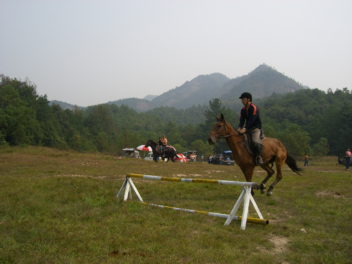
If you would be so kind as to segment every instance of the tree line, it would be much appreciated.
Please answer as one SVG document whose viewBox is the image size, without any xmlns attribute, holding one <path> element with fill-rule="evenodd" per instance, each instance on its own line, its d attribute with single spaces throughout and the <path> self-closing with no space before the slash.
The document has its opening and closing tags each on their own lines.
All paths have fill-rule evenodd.
<svg viewBox="0 0 352 264">
<path fill-rule="evenodd" d="M 98 152 L 121 155 L 124 147 L 136 147 L 145 143 L 150 139 L 157 141 L 164 133 L 170 144 L 176 148 L 179 153 L 193 148 L 201 155 L 208 156 L 228 149 L 226 142 L 222 140 L 214 146 L 208 145 L 206 141 L 215 121 L 216 114 L 224 113 L 225 119 L 236 129 L 238 125 L 240 108 L 236 105 L 237 110 L 225 105 L 219 99 L 215 98 L 210 101 L 208 106 L 194 106 L 186 110 L 164 107 L 143 113 L 139 113 L 124 105 L 104 104 L 92 106 L 85 109 L 64 110 L 58 105 L 54 104 L 50 106 L 46 96 L 37 95 L 36 86 L 29 81 L 22 81 L 1 75 L 0 90 L 0 145 L 31 145 L 44 146 L 62 149 L 71 149 L 82 152 Z M 291 154 L 300 156 L 306 153 L 313 155 L 339 155 L 346 149 L 351 142 L 352 125 L 352 96 L 348 90 L 338 90 L 326 93 L 317 89 L 309 90 L 302 90 L 282 95 L 274 94 L 267 98 L 253 101 L 260 110 L 264 133 L 268 136 L 280 139 Z M 200 120 L 196 124 L 193 120 Z"/>
</svg>

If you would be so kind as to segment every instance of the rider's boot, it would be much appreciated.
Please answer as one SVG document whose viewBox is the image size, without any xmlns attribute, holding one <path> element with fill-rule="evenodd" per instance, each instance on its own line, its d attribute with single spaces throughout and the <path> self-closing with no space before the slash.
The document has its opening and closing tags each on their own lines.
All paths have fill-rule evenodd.
<svg viewBox="0 0 352 264">
<path fill-rule="evenodd" d="M 259 165 L 263 164 L 263 158 L 262 160 L 261 154 L 263 146 L 261 144 L 257 144 L 256 149 L 255 147 L 256 157 L 256 164 Z"/>
</svg>

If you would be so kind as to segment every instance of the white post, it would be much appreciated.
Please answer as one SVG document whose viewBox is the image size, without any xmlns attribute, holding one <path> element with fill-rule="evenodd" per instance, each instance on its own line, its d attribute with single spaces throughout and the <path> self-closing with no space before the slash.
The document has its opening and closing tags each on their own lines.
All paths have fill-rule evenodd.
<svg viewBox="0 0 352 264">
<path fill-rule="evenodd" d="M 127 179 L 126 187 L 125 188 L 124 201 L 127 201 L 129 193 L 130 193 L 130 184 Z"/>
<path fill-rule="evenodd" d="M 127 178 L 127 179 L 131 186 L 138 198 L 140 202 L 143 202 L 143 200 L 140 195 L 131 178 Z"/>
<path fill-rule="evenodd" d="M 121 195 L 126 185 L 127 181 L 127 179 L 125 179 L 122 186 L 119 191 L 117 195 L 117 197 L 118 199 Z"/>
<path fill-rule="evenodd" d="M 255 201 L 252 195 L 250 195 L 250 200 L 258 215 L 260 219 L 264 219 Z"/>
<path fill-rule="evenodd" d="M 242 191 L 237 201 L 230 214 L 229 214 L 227 219 L 224 225 L 229 225 L 232 221 L 232 220 L 234 217 L 240 205 L 243 200 L 244 194 L 244 190 L 242 186 Z"/>
<path fill-rule="evenodd" d="M 249 203 L 251 193 L 250 195 L 250 193 L 251 187 L 247 186 L 243 187 L 242 187 L 245 191 L 244 203 L 243 207 L 243 211 L 241 223 L 241 229 L 245 231 L 247 219 L 248 215 Z"/>
</svg>

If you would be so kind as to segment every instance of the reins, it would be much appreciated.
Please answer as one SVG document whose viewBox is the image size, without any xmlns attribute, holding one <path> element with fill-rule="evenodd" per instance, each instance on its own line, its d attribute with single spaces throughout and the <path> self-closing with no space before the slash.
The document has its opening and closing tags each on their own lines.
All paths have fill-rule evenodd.
<svg viewBox="0 0 352 264">
<path fill-rule="evenodd" d="M 234 134 L 226 135 L 227 131 L 226 130 L 226 125 L 224 120 L 221 122 L 223 122 L 225 131 L 225 135 L 220 137 L 220 139 L 223 138 L 225 138 L 238 135 L 245 135 L 236 131 L 237 133 L 238 134 Z M 242 141 L 244 140 L 239 140 L 241 141 L 235 142 L 238 143 Z"/>
</svg>

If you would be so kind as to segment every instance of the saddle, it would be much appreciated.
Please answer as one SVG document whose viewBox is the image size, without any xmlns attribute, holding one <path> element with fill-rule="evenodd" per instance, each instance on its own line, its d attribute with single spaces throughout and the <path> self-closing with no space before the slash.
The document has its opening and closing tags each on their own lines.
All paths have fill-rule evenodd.
<svg viewBox="0 0 352 264">
<path fill-rule="evenodd" d="M 245 147 L 249 153 L 251 155 L 255 157 L 256 156 L 255 151 L 253 147 L 252 140 L 250 135 L 245 133 L 244 136 L 244 138 L 242 142 L 245 146 Z M 266 139 L 266 138 L 264 134 L 262 129 L 261 132 L 260 137 L 258 143 L 262 145 L 262 141 Z"/>
<path fill-rule="evenodd" d="M 176 150 L 173 146 L 165 145 L 167 146 L 163 146 L 163 150 L 167 150 L 169 148 L 173 149 L 175 152 Z M 161 145 L 157 144 L 156 150 L 159 154 L 160 152 L 160 146 Z"/>
</svg>

